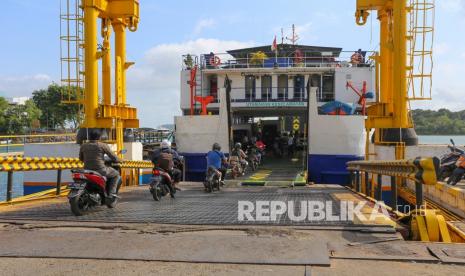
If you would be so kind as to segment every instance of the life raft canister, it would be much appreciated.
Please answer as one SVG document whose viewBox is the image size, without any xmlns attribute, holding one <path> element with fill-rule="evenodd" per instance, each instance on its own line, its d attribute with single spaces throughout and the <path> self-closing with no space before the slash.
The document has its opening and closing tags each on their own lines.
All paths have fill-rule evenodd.
<svg viewBox="0 0 465 276">
<path fill-rule="evenodd" d="M 212 56 L 209 60 L 210 65 L 217 66 L 219 66 L 221 63 L 221 59 L 217 56 L 213 55 L 215 56 Z"/>
</svg>

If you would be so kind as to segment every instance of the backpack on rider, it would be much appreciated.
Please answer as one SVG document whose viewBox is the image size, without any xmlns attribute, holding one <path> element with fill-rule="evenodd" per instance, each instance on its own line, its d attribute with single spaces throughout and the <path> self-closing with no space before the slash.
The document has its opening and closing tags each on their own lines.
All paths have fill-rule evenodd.
<svg viewBox="0 0 465 276">
<path fill-rule="evenodd" d="M 158 166 L 162 169 L 168 172 L 172 170 L 174 166 L 173 157 L 174 156 L 170 153 L 162 152 L 158 160 Z"/>
</svg>

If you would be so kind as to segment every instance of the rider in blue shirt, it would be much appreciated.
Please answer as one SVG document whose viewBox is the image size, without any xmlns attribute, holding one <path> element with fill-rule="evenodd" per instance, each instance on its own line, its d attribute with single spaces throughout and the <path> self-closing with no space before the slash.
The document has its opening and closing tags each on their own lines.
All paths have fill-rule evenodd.
<svg viewBox="0 0 465 276">
<path fill-rule="evenodd" d="M 227 161 L 227 160 L 223 152 L 221 152 L 221 147 L 218 143 L 214 143 L 212 149 L 212 151 L 207 152 L 207 170 L 209 167 L 213 167 L 217 170 L 220 171 L 222 175 L 221 177 L 221 181 L 223 182 L 226 174 L 227 169 L 223 166 Z"/>
</svg>

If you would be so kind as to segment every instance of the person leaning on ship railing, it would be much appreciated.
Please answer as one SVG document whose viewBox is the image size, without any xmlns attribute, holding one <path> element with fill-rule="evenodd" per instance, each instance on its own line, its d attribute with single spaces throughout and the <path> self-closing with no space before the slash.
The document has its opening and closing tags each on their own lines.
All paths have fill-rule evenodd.
<svg viewBox="0 0 465 276">
<path fill-rule="evenodd" d="M 350 63 L 354 66 L 357 67 L 360 65 L 365 63 L 365 59 L 363 53 L 361 49 L 357 49 L 359 50 L 352 54 Z"/>
</svg>

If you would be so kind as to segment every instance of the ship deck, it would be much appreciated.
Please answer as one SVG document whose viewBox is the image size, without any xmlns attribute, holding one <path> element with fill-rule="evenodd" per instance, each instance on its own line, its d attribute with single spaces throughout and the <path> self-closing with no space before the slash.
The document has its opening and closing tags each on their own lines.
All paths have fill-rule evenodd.
<svg viewBox="0 0 465 276">
<path fill-rule="evenodd" d="M 122 198 L 115 209 L 109 209 L 103 206 L 97 208 L 85 216 L 76 217 L 71 213 L 69 205 L 65 198 L 60 198 L 37 202 L 26 203 L 16 206 L 6 206 L 0 207 L 0 220 L 32 220 L 55 221 L 74 221 L 134 223 L 146 223 L 192 225 L 261 225 L 304 226 L 326 225 L 350 227 L 367 226 L 373 225 L 363 221 L 340 221 L 316 220 L 290 221 L 288 216 L 280 216 L 274 221 L 238 221 L 238 201 L 245 201 L 254 202 L 261 201 L 278 201 L 287 202 L 292 201 L 296 202 L 295 213 L 300 215 L 300 207 L 297 203 L 303 201 L 315 201 L 330 202 L 333 207 L 332 214 L 340 217 L 340 200 L 350 200 L 356 202 L 365 200 L 344 187 L 333 185 L 325 185 L 310 187 L 287 188 L 271 187 L 243 187 L 225 188 L 218 192 L 205 193 L 202 187 L 198 184 L 183 184 L 183 191 L 176 194 L 176 199 L 166 197 L 158 202 L 154 201 L 146 186 L 127 188 L 121 194 Z M 393 225 L 391 221 L 381 221 L 374 223 L 375 226 L 386 226 Z"/>
</svg>

